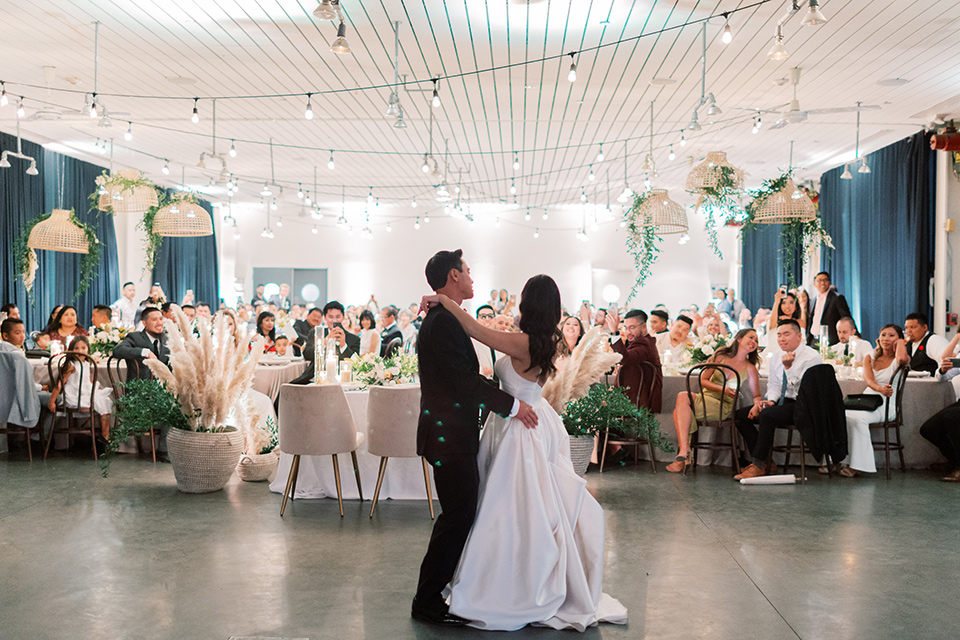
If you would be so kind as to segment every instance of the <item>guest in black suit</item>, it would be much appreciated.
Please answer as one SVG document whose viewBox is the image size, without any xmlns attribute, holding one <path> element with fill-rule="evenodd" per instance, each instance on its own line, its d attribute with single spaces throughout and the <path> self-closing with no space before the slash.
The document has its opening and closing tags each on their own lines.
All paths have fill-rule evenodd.
<svg viewBox="0 0 960 640">
<path fill-rule="evenodd" d="M 258 284 L 256 288 L 256 292 L 255 296 L 251 299 L 250 304 L 255 307 L 268 303 L 264 297 L 264 288 L 265 288 L 263 284 Z"/>
<path fill-rule="evenodd" d="M 359 337 L 344 330 L 342 324 L 344 317 L 344 306 L 337 301 L 330 301 L 323 307 L 324 329 L 324 336 L 332 336 L 335 340 L 338 348 L 340 361 L 348 359 L 359 352 L 360 342 Z M 315 342 L 314 333 L 310 332 L 306 339 L 302 348 L 302 353 L 307 366 L 303 374 L 289 383 L 305 385 L 310 383 L 314 376 L 314 358 Z"/>
<path fill-rule="evenodd" d="M 270 298 L 269 303 L 277 306 L 278 310 L 285 312 L 290 312 L 292 303 L 289 296 L 290 290 L 289 284 L 281 284 L 279 287 L 279 294 Z"/>
<path fill-rule="evenodd" d="M 831 287 L 831 280 L 829 272 L 823 271 L 815 276 L 814 284 L 819 293 L 816 298 L 811 299 L 808 313 L 809 323 L 809 342 L 818 341 L 822 326 L 827 329 L 829 338 L 828 344 L 836 344 L 839 340 L 836 327 L 837 322 L 842 318 L 851 316 L 850 310 L 844 297 L 836 292 L 835 288 Z"/>
<path fill-rule="evenodd" d="M 392 339 L 398 338 L 403 342 L 403 336 L 398 324 L 397 319 L 398 309 L 390 304 L 381 309 L 382 328 L 381 333 L 381 348 L 380 353 L 381 357 L 385 357 L 387 346 Z"/>
<path fill-rule="evenodd" d="M 483 406 L 503 416 L 515 415 L 528 426 L 536 426 L 536 416 L 531 407 L 495 387 L 479 373 L 479 365 L 471 340 L 453 314 L 440 305 L 431 309 L 423 320 L 419 334 L 419 373 L 421 381 L 421 409 L 417 438 L 417 452 L 433 466 L 437 493 L 443 511 L 437 518 L 427 551 L 421 565 L 417 593 L 412 605 L 412 617 L 436 624 L 461 625 L 467 621 L 450 614 L 441 593 L 452 578 L 475 517 L 478 504 L 479 476 L 477 461 L 479 446 L 479 412 Z M 431 258 L 426 267 L 427 280 L 433 290 L 446 295 L 459 304 L 473 296 L 473 282 L 460 250 L 453 252 L 441 251 Z"/>
<path fill-rule="evenodd" d="M 296 343 L 302 347 L 306 342 L 309 337 L 313 335 L 314 329 L 322 323 L 323 319 L 323 311 L 319 308 L 311 308 L 308 312 L 305 318 L 294 322 L 293 327 L 298 336 Z"/>
<path fill-rule="evenodd" d="M 138 379 L 149 379 L 154 377 L 143 361 L 150 359 L 157 359 L 165 365 L 169 365 L 169 350 L 166 344 L 167 340 L 164 331 L 164 318 L 160 309 L 153 307 L 147 307 L 141 313 L 140 319 L 144 327 L 142 331 L 133 332 L 127 335 L 113 350 L 113 357 L 127 360 L 127 380 Z"/>
</svg>

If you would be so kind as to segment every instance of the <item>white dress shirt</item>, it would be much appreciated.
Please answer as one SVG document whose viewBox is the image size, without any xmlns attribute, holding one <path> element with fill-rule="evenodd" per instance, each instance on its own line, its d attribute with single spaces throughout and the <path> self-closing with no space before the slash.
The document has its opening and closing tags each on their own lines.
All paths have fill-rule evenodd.
<svg viewBox="0 0 960 640">
<path fill-rule="evenodd" d="M 795 352 L 795 358 L 790 368 L 785 368 L 782 361 L 783 352 L 778 349 L 774 353 L 770 363 L 766 400 L 778 403 L 781 395 L 783 373 L 786 372 L 787 381 L 786 398 L 796 399 L 798 389 L 804 373 L 811 367 L 822 363 L 822 359 L 817 351 L 805 345 L 800 345 Z"/>
<path fill-rule="evenodd" d="M 810 331 L 812 335 L 819 337 L 821 328 L 821 321 L 826 299 L 828 295 L 829 291 L 828 292 L 820 293 L 817 298 L 815 303 L 813 317 L 811 322 Z"/>
<path fill-rule="evenodd" d="M 696 338 L 692 330 L 686 340 L 680 344 L 673 346 L 669 331 L 660 334 L 656 334 L 656 346 L 661 359 L 665 351 L 669 350 L 676 353 L 688 347 L 693 346 L 696 342 Z"/>
<path fill-rule="evenodd" d="M 489 379 L 493 379 L 493 367 L 494 363 L 491 348 L 476 340 L 471 338 L 478 360 L 480 369 L 480 373 Z M 485 369 L 489 370 L 489 374 L 485 373 Z"/>
<path fill-rule="evenodd" d="M 927 356 L 933 360 L 939 365 L 941 362 L 944 353 L 949 343 L 944 337 L 928 332 L 925 336 L 929 336 L 925 349 Z M 916 346 L 911 350 L 912 342 L 907 342 L 906 346 L 908 353 L 911 357 L 915 354 Z"/>
<path fill-rule="evenodd" d="M 139 306 L 136 302 L 125 297 L 121 296 L 113 305 L 111 305 L 113 320 L 126 327 L 132 327 L 136 325 L 137 321 L 136 313 Z"/>
<path fill-rule="evenodd" d="M 873 355 L 874 349 L 870 342 L 861 338 L 857 338 L 855 347 L 853 350 L 854 357 L 852 362 L 857 363 L 862 362 L 866 355 Z M 845 355 L 845 350 L 849 343 L 839 342 L 829 347 L 834 350 L 839 358 Z"/>
</svg>

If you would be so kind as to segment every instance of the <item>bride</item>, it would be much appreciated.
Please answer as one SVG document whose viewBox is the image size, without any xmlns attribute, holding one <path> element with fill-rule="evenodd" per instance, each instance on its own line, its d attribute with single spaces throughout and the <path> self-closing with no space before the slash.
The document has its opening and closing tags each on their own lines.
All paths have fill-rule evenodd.
<svg viewBox="0 0 960 640">
<path fill-rule="evenodd" d="M 560 297 L 556 283 L 547 275 L 537 275 L 525 283 L 520 304 L 520 333 L 500 332 L 484 327 L 444 294 L 424 297 L 424 307 L 440 304 L 455 315 L 468 335 L 506 355 L 494 363 L 503 390 L 534 407 L 540 421 L 535 429 L 526 429 L 520 421 L 491 414 L 481 437 L 479 463 L 481 494 L 477 515 L 449 590 L 450 613 L 470 621 L 470 626 L 488 630 L 516 630 L 529 624 L 582 631 L 599 622 L 626 623 L 627 610 L 615 599 L 601 592 L 604 550 L 604 517 L 602 508 L 587 491 L 585 481 L 575 474 L 570 459 L 569 440 L 560 417 L 542 397 L 543 384 L 556 370 L 554 364 L 559 337 Z"/>
</svg>

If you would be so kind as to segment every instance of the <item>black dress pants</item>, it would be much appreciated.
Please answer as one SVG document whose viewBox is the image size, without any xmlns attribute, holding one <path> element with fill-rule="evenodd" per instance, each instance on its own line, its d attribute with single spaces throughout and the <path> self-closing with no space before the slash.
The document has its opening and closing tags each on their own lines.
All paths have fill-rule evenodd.
<svg viewBox="0 0 960 640">
<path fill-rule="evenodd" d="M 921 435 L 937 447 L 946 458 L 952 469 L 960 469 L 960 401 L 945 408 L 924 422 L 919 431 Z"/>
<path fill-rule="evenodd" d="M 739 431 L 755 464 L 762 467 L 766 462 L 772 448 L 776 429 L 793 424 L 795 407 L 795 400 L 787 398 L 782 405 L 774 405 L 761 410 L 756 419 L 750 419 L 748 415 L 751 407 L 740 408 L 736 413 L 736 424 Z"/>
<path fill-rule="evenodd" d="M 474 521 L 478 505 L 479 474 L 476 454 L 459 456 L 447 456 L 437 460 L 428 460 L 433 468 L 437 496 L 441 505 L 441 514 L 437 517 L 427 551 L 421 565 L 416 599 L 418 608 L 431 612 L 444 611 L 446 606 L 441 592 L 451 580 L 458 564 L 465 543 Z"/>
</svg>

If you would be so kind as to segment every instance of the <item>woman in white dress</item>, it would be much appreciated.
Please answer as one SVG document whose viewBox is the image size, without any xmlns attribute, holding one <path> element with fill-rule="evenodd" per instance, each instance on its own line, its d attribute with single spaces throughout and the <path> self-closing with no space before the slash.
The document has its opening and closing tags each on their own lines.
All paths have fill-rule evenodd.
<svg viewBox="0 0 960 640">
<path fill-rule="evenodd" d="M 360 329 L 360 342 L 359 355 L 362 356 L 370 353 L 380 356 L 381 335 L 376 330 L 376 323 L 375 318 L 372 312 L 366 309 L 361 312 L 359 319 Z"/>
<path fill-rule="evenodd" d="M 876 473 L 876 467 L 874 451 L 869 430 L 869 424 L 883 421 L 887 415 L 891 420 L 896 416 L 895 397 L 896 389 L 893 385 L 893 377 L 900 366 L 909 363 L 909 357 L 906 350 L 903 331 L 898 325 L 888 324 L 881 329 L 876 350 L 872 355 L 866 355 L 863 360 L 864 378 L 867 384 L 864 394 L 877 394 L 884 398 L 879 407 L 872 411 L 846 410 L 846 419 L 849 449 L 848 464 L 840 470 L 840 474 L 847 477 L 856 477 L 860 472 Z M 904 381 L 902 375 L 896 382 L 898 388 Z M 885 412 L 889 403 L 889 413 Z"/>
<path fill-rule="evenodd" d="M 504 419 L 492 413 L 482 434 L 479 457 L 481 493 L 477 515 L 449 590 L 450 613 L 470 621 L 470 626 L 488 630 L 516 630 L 529 624 L 582 631 L 600 622 L 626 623 L 627 611 L 617 600 L 602 592 L 605 526 L 602 507 L 586 490 L 586 482 L 575 473 L 570 460 L 569 439 L 560 417 L 542 397 L 542 384 L 553 374 L 559 336 L 560 298 L 556 283 L 546 275 L 532 277 L 523 288 L 520 306 L 520 333 L 496 331 L 485 327 L 444 295 L 424 297 L 424 307 L 440 303 L 458 318 L 468 335 L 506 355 L 498 359 L 495 366 L 503 390 L 534 407 L 540 421 L 535 429 L 527 429 L 517 418 Z"/>
<path fill-rule="evenodd" d="M 64 393 L 64 404 L 72 409 L 89 409 L 91 394 L 93 392 L 93 408 L 100 418 L 102 439 L 110 439 L 110 416 L 112 412 L 112 388 L 103 388 L 98 380 L 95 391 L 92 387 L 92 375 L 90 363 L 85 359 L 81 362 L 79 358 L 75 359 L 70 358 L 71 362 L 64 371 L 63 378 L 51 386 L 51 395 L 48 405 L 49 410 L 55 413 L 57 408 L 57 399 L 60 393 Z M 69 345 L 67 353 L 90 354 L 89 342 L 86 336 L 75 336 Z"/>
</svg>

